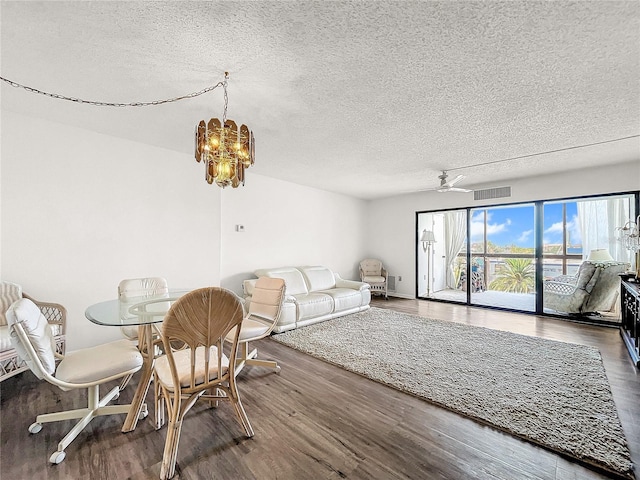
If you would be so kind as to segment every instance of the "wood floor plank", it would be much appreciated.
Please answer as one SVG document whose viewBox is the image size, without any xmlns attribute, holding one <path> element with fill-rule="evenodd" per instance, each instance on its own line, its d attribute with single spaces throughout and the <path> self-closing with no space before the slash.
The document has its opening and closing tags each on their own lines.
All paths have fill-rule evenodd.
<svg viewBox="0 0 640 480">
<path fill-rule="evenodd" d="M 256 343 L 261 357 L 278 359 L 283 371 L 278 375 L 266 369 L 246 367 L 238 378 L 241 398 L 256 434 L 247 440 L 230 406 L 224 402 L 216 409 L 200 403 L 185 417 L 178 453 L 176 480 L 217 479 L 265 480 L 274 479 L 492 479 L 595 480 L 609 477 L 548 450 L 304 354 L 266 338 Z M 45 425 L 41 433 L 33 436 L 26 431 L 38 413 L 80 407 L 83 400 L 78 392 L 63 392 L 26 372 L 0 383 L 0 480 L 45 479 L 102 479 L 127 478 L 138 480 L 158 479 L 166 429 L 155 431 L 149 419 L 139 422 L 136 431 L 124 434 L 120 430 L 124 417 L 97 417 L 67 450 L 67 458 L 58 466 L 47 462 L 58 441 L 71 427 L 72 421 Z M 599 348 L 635 464 L 640 462 L 640 376 L 630 360 L 616 329 L 554 319 L 427 301 L 375 298 L 372 305 L 427 317 L 503 330 L 550 339 L 590 345 Z M 117 402 L 130 402 L 135 387 L 136 377 Z"/>
</svg>

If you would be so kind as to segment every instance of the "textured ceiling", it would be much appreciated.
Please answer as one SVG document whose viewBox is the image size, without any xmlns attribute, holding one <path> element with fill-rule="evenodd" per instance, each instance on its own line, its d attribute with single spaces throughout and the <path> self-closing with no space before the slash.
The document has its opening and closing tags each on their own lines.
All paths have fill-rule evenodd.
<svg viewBox="0 0 640 480">
<path fill-rule="evenodd" d="M 640 159 L 640 1 L 527 2 L 413 2 L 324 2 L 17 2 L 1 1 L 1 76 L 40 90 L 90 100 L 125 102 L 160 100 L 195 92 L 223 80 L 225 70 L 230 72 L 228 118 L 250 125 L 257 139 L 256 164 L 247 173 L 247 189 L 251 184 L 251 172 L 363 198 L 375 198 L 436 187 L 440 169 L 467 176 L 458 186 L 504 183 L 513 178 Z M 15 89 L 2 82 L 1 108 L 191 154 L 196 121 L 222 116 L 223 96 L 220 88 L 198 97 L 170 104 L 143 108 L 108 108 L 66 102 Z M 184 168 L 203 168 L 194 162 Z M 594 147 L 570 148 L 604 142 Z M 559 150 L 553 154 L 529 155 Z"/>
</svg>

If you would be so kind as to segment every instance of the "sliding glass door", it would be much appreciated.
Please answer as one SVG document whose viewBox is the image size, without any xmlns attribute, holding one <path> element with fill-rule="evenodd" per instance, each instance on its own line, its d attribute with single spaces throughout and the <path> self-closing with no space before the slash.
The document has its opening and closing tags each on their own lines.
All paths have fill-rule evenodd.
<svg viewBox="0 0 640 480">
<path fill-rule="evenodd" d="M 455 210 L 451 211 L 426 213 L 418 216 L 417 267 L 418 274 L 417 279 L 418 296 L 424 298 L 437 298 L 460 302 L 467 302 L 465 290 L 461 286 L 461 277 L 466 265 L 466 234 L 467 214 L 466 210 Z"/>
<path fill-rule="evenodd" d="M 558 310 L 556 302 L 552 311 L 545 299 L 545 288 L 557 279 L 574 279 L 583 265 L 596 259 L 604 260 L 618 269 L 633 268 L 634 257 L 616 237 L 616 231 L 637 216 L 639 193 L 591 197 L 429 212 L 418 212 L 416 219 L 416 281 L 418 298 L 439 300 L 528 312 L 575 316 L 575 312 Z M 583 313 L 614 318 L 618 305 L 613 301 L 606 311 L 588 312 Z M 603 295 L 616 299 L 615 291 L 608 291 Z"/>
<path fill-rule="evenodd" d="M 535 285 L 534 204 L 521 205 L 475 209 L 471 210 L 471 277 L 470 291 L 472 304 L 498 307 L 524 311 L 534 312 L 536 303 Z"/>
<path fill-rule="evenodd" d="M 616 237 L 616 230 L 633 217 L 633 197 L 628 195 L 585 199 L 573 199 L 544 203 L 544 230 L 542 254 L 544 286 L 543 311 L 554 315 L 584 316 L 604 321 L 617 322 L 619 317 L 619 274 L 632 266 L 632 254 Z"/>
</svg>

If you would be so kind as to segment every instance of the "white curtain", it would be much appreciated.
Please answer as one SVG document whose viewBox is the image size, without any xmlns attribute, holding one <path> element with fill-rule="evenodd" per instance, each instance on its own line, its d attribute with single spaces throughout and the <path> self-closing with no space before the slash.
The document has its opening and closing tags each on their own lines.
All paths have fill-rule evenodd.
<svg viewBox="0 0 640 480">
<path fill-rule="evenodd" d="M 447 287 L 453 289 L 457 288 L 454 272 L 454 265 L 457 257 L 464 245 L 466 237 L 466 211 L 447 211 L 444 216 L 445 238 L 445 251 L 446 273 L 446 279 Z"/>
<path fill-rule="evenodd" d="M 583 259 L 587 258 L 591 250 L 596 249 L 606 248 L 615 260 L 631 262 L 631 252 L 625 249 L 615 237 L 616 228 L 623 226 L 630 219 L 630 198 L 612 198 L 610 199 L 577 201 L 578 217 L 582 239 Z"/>
</svg>

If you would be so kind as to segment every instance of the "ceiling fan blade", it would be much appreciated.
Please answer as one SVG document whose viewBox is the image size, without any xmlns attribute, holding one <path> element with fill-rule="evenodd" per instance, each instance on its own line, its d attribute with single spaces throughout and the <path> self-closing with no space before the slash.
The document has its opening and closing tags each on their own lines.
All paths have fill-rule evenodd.
<svg viewBox="0 0 640 480">
<path fill-rule="evenodd" d="M 453 179 L 445 183 L 445 185 L 451 187 L 457 183 L 458 182 L 465 178 L 465 176 L 463 175 L 458 175 Z"/>
<path fill-rule="evenodd" d="M 466 177 L 463 175 L 458 175 L 450 181 L 447 181 L 448 176 L 446 171 L 443 171 L 441 175 L 439 175 L 440 183 L 438 187 L 422 190 L 423 191 L 436 191 L 441 193 L 450 192 L 470 192 L 473 190 L 469 190 L 460 188 L 455 188 L 452 186 Z"/>
</svg>

